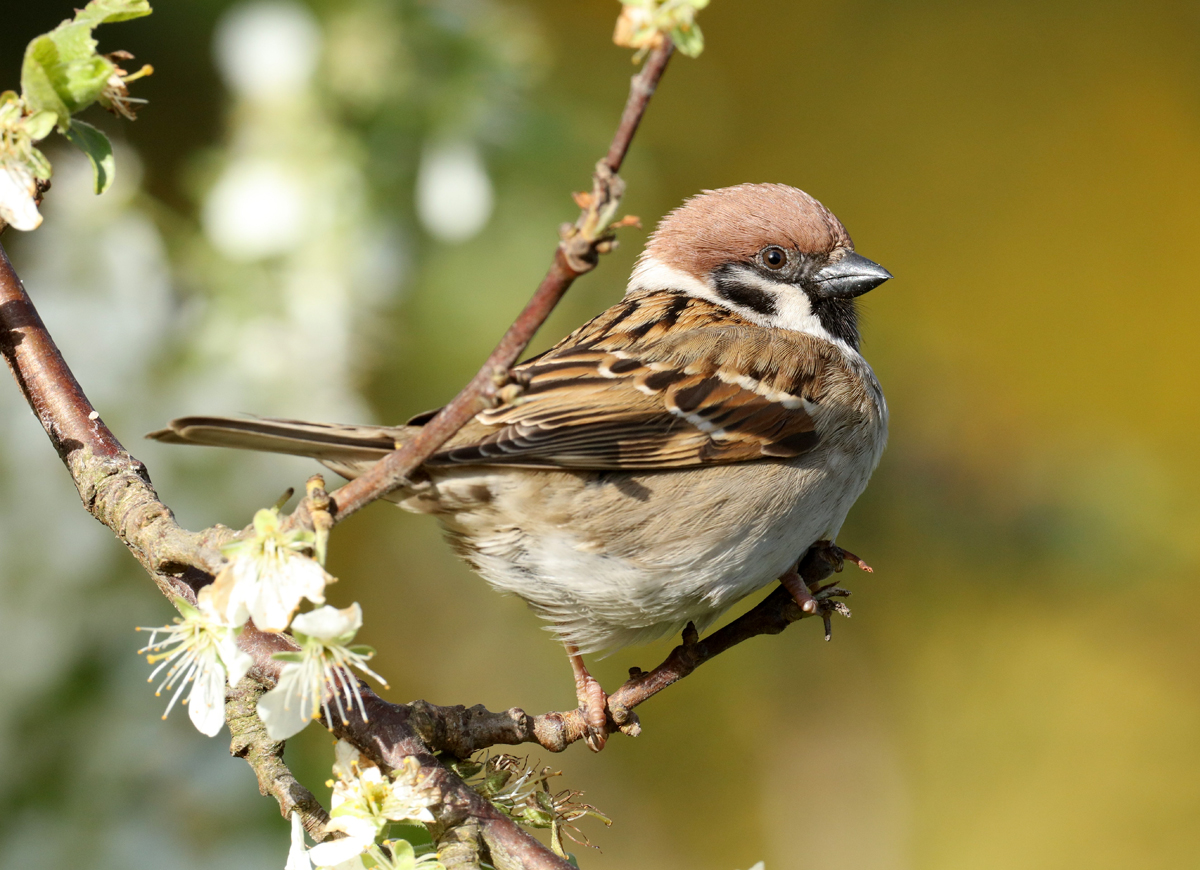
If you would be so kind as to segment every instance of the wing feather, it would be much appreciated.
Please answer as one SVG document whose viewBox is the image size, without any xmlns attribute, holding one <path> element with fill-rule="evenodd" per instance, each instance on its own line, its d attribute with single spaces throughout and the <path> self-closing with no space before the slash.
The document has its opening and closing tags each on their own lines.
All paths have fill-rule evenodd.
<svg viewBox="0 0 1200 870">
<path fill-rule="evenodd" d="M 813 449 L 819 441 L 812 409 L 818 406 L 830 380 L 841 374 L 840 354 L 828 343 L 802 333 L 765 329 L 705 300 L 660 291 L 613 307 L 546 353 L 516 368 L 515 379 L 524 389 L 514 401 L 483 413 L 428 464 L 493 464 L 602 470 L 670 468 L 799 456 Z M 664 318 L 672 323 L 669 331 L 659 328 Z"/>
</svg>

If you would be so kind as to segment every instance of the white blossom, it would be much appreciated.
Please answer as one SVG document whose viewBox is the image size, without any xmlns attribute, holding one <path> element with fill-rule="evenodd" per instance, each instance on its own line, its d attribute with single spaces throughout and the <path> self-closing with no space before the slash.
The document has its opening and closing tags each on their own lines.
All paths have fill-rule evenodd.
<svg viewBox="0 0 1200 870">
<path fill-rule="evenodd" d="M 283 532 L 278 509 L 263 509 L 254 516 L 254 536 L 225 545 L 221 550 L 232 559 L 218 575 L 213 585 L 213 599 L 219 613 L 230 623 L 241 625 L 250 617 L 261 631 L 275 632 L 285 631 L 302 598 L 317 604 L 324 604 L 323 587 L 336 580 L 315 561 L 302 553 L 314 544 L 313 532 L 301 529 Z"/>
<path fill-rule="evenodd" d="M 305 835 L 299 813 L 293 812 L 291 816 L 291 843 L 286 864 L 284 870 L 313 870 L 314 866 L 309 854 L 310 850 L 305 843 Z M 347 860 L 334 865 L 317 865 L 323 870 L 327 867 L 331 870 L 366 870 L 360 852 Z"/>
<path fill-rule="evenodd" d="M 42 223 L 42 217 L 38 211 L 35 198 L 36 192 L 36 182 L 30 168 L 22 162 L 2 162 L 0 166 L 0 219 L 18 230 L 27 231 L 36 229 Z"/>
<path fill-rule="evenodd" d="M 349 645 L 363 622 L 360 605 L 356 603 L 342 610 L 327 606 L 296 616 L 292 623 L 292 631 L 301 645 L 300 652 L 277 654 L 276 658 L 285 661 L 276 687 L 264 694 L 256 707 L 271 739 L 284 740 L 297 733 L 323 711 L 327 722 L 331 721 L 330 699 L 344 724 L 348 722 L 346 706 L 354 707 L 348 700 L 344 705 L 343 695 L 356 701 L 363 720 L 367 719 L 358 683 L 351 670 L 353 666 L 375 678 L 386 687 L 386 681 L 365 665 L 375 652 L 368 647 Z"/>
<path fill-rule="evenodd" d="M 304 836 L 304 830 L 299 812 L 293 812 L 290 817 L 291 821 L 291 843 L 284 870 L 311 870 L 312 865 L 307 853 Z"/>
<path fill-rule="evenodd" d="M 156 691 L 159 696 L 164 689 L 174 691 L 163 715 L 165 719 L 190 682 L 191 690 L 182 702 L 188 706 L 190 719 L 201 733 L 214 737 L 223 724 L 226 681 L 234 685 L 243 678 L 253 663 L 252 658 L 236 646 L 236 639 L 239 629 L 223 620 L 214 610 L 210 586 L 200 591 L 196 608 L 181 599 L 177 603 L 182 615 L 169 626 L 137 629 L 151 632 L 150 641 L 139 653 L 146 654 L 149 663 L 158 665 L 148 678 L 150 682 L 165 668 L 166 672 Z"/>
<path fill-rule="evenodd" d="M 307 852 L 314 867 L 334 867 L 365 854 L 384 867 L 406 868 L 438 866 L 435 857 L 431 863 L 427 857 L 416 860 L 409 846 L 406 852 L 404 841 L 388 842 L 394 849 L 391 860 L 376 846 L 376 840 L 391 821 L 431 822 L 435 819 L 428 808 L 440 801 L 440 792 L 421 775 L 419 763 L 411 757 L 404 759 L 402 768 L 389 776 L 346 741 L 338 741 L 333 772 L 337 778 L 333 785 L 331 820 L 325 830 L 346 834 L 344 838 L 320 843 Z M 410 863 L 401 863 L 405 855 L 410 859 Z"/>
</svg>

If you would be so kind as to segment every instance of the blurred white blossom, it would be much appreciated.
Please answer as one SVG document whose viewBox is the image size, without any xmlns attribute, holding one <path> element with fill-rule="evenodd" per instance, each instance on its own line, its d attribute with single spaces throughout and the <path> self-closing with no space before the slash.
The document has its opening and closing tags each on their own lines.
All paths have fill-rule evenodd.
<svg viewBox="0 0 1200 870">
<path fill-rule="evenodd" d="M 422 155 L 416 186 L 417 210 L 423 226 L 434 237 L 447 243 L 461 243 L 477 235 L 484 227 L 492 213 L 494 196 L 492 184 L 478 149 L 473 143 L 458 141 L 427 145 Z"/>
<path fill-rule="evenodd" d="M 218 68 L 227 85 L 237 96 L 255 99 L 278 99 L 293 94 L 307 86 L 315 70 L 321 52 L 321 29 L 311 12 L 301 4 L 282 0 L 267 0 L 236 6 L 223 16 L 215 32 L 214 49 Z"/>
<path fill-rule="evenodd" d="M 158 665 L 148 678 L 151 682 L 166 667 L 166 673 L 155 694 L 160 695 L 164 689 L 174 692 L 163 715 L 164 719 L 191 682 L 191 690 L 183 703 L 188 705 L 191 721 L 201 733 L 214 737 L 223 724 L 226 680 L 233 686 L 242 679 L 252 665 L 252 658 L 237 647 L 236 640 L 239 629 L 223 620 L 213 608 L 210 585 L 201 590 L 196 607 L 182 600 L 177 601 L 182 616 L 174 619 L 172 625 L 138 630 L 151 632 L 149 643 L 138 652 L 146 655 L 149 663 Z"/>
<path fill-rule="evenodd" d="M 331 721 L 330 699 L 344 724 L 348 721 L 342 695 L 348 695 L 356 701 L 363 720 L 367 720 L 357 680 L 350 669 L 355 667 L 372 676 L 386 687 L 387 682 L 365 664 L 375 652 L 366 646 L 349 646 L 362 624 L 361 607 L 356 603 L 340 610 L 328 605 L 292 619 L 292 632 L 301 646 L 300 652 L 277 654 L 276 658 L 285 661 L 276 687 L 265 693 L 258 703 L 257 710 L 272 740 L 284 740 L 296 734 L 323 711 L 327 722 Z"/>
<path fill-rule="evenodd" d="M 307 192 L 302 179 L 275 160 L 260 158 L 252 158 L 230 163 L 208 194 L 203 206 L 202 223 L 206 236 L 220 253 L 234 261 L 250 261 L 283 254 L 293 249 L 304 239 L 308 211 Z"/>
</svg>

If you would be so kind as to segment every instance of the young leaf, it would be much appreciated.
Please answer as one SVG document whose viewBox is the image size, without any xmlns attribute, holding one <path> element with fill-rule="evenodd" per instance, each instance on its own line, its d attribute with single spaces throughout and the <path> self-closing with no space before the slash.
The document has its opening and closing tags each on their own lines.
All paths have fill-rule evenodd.
<svg viewBox="0 0 1200 870">
<path fill-rule="evenodd" d="M 703 35 L 698 25 L 693 22 L 689 25 L 679 27 L 671 31 L 672 39 L 679 51 L 686 56 L 694 58 L 700 55 L 704 47 Z"/>
<path fill-rule="evenodd" d="M 71 123 L 70 116 L 96 101 L 115 72 L 114 63 L 96 53 L 97 44 L 91 33 L 101 23 L 126 20 L 150 14 L 149 0 L 93 0 L 71 20 L 64 21 L 53 30 L 31 41 L 26 49 L 21 76 L 23 94 L 31 112 L 50 111 L 54 113 L 60 130 L 65 130 Z"/>
<path fill-rule="evenodd" d="M 97 195 L 105 192 L 111 184 L 115 171 L 115 163 L 111 144 L 106 135 L 96 128 L 76 119 L 64 133 L 65 137 L 82 150 L 87 156 L 93 167 L 95 180 L 95 188 Z"/>
<path fill-rule="evenodd" d="M 143 17 L 151 14 L 152 10 L 148 0 L 91 0 L 84 9 L 77 13 L 75 21 L 89 24 L 93 27 L 103 23 L 113 23 Z"/>
<path fill-rule="evenodd" d="M 53 112 L 41 111 L 24 118 L 23 125 L 31 140 L 35 142 L 45 138 L 54 128 L 56 117 Z"/>
</svg>

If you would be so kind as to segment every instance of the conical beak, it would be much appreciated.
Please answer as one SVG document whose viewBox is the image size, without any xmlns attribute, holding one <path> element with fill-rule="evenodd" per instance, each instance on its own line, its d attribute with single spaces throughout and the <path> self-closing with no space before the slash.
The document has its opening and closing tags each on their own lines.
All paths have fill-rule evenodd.
<svg viewBox="0 0 1200 870">
<path fill-rule="evenodd" d="M 876 263 L 856 253 L 850 253 L 838 261 L 817 272 L 813 278 L 818 292 L 827 297 L 852 298 L 866 293 L 893 277 L 891 273 Z"/>
</svg>

